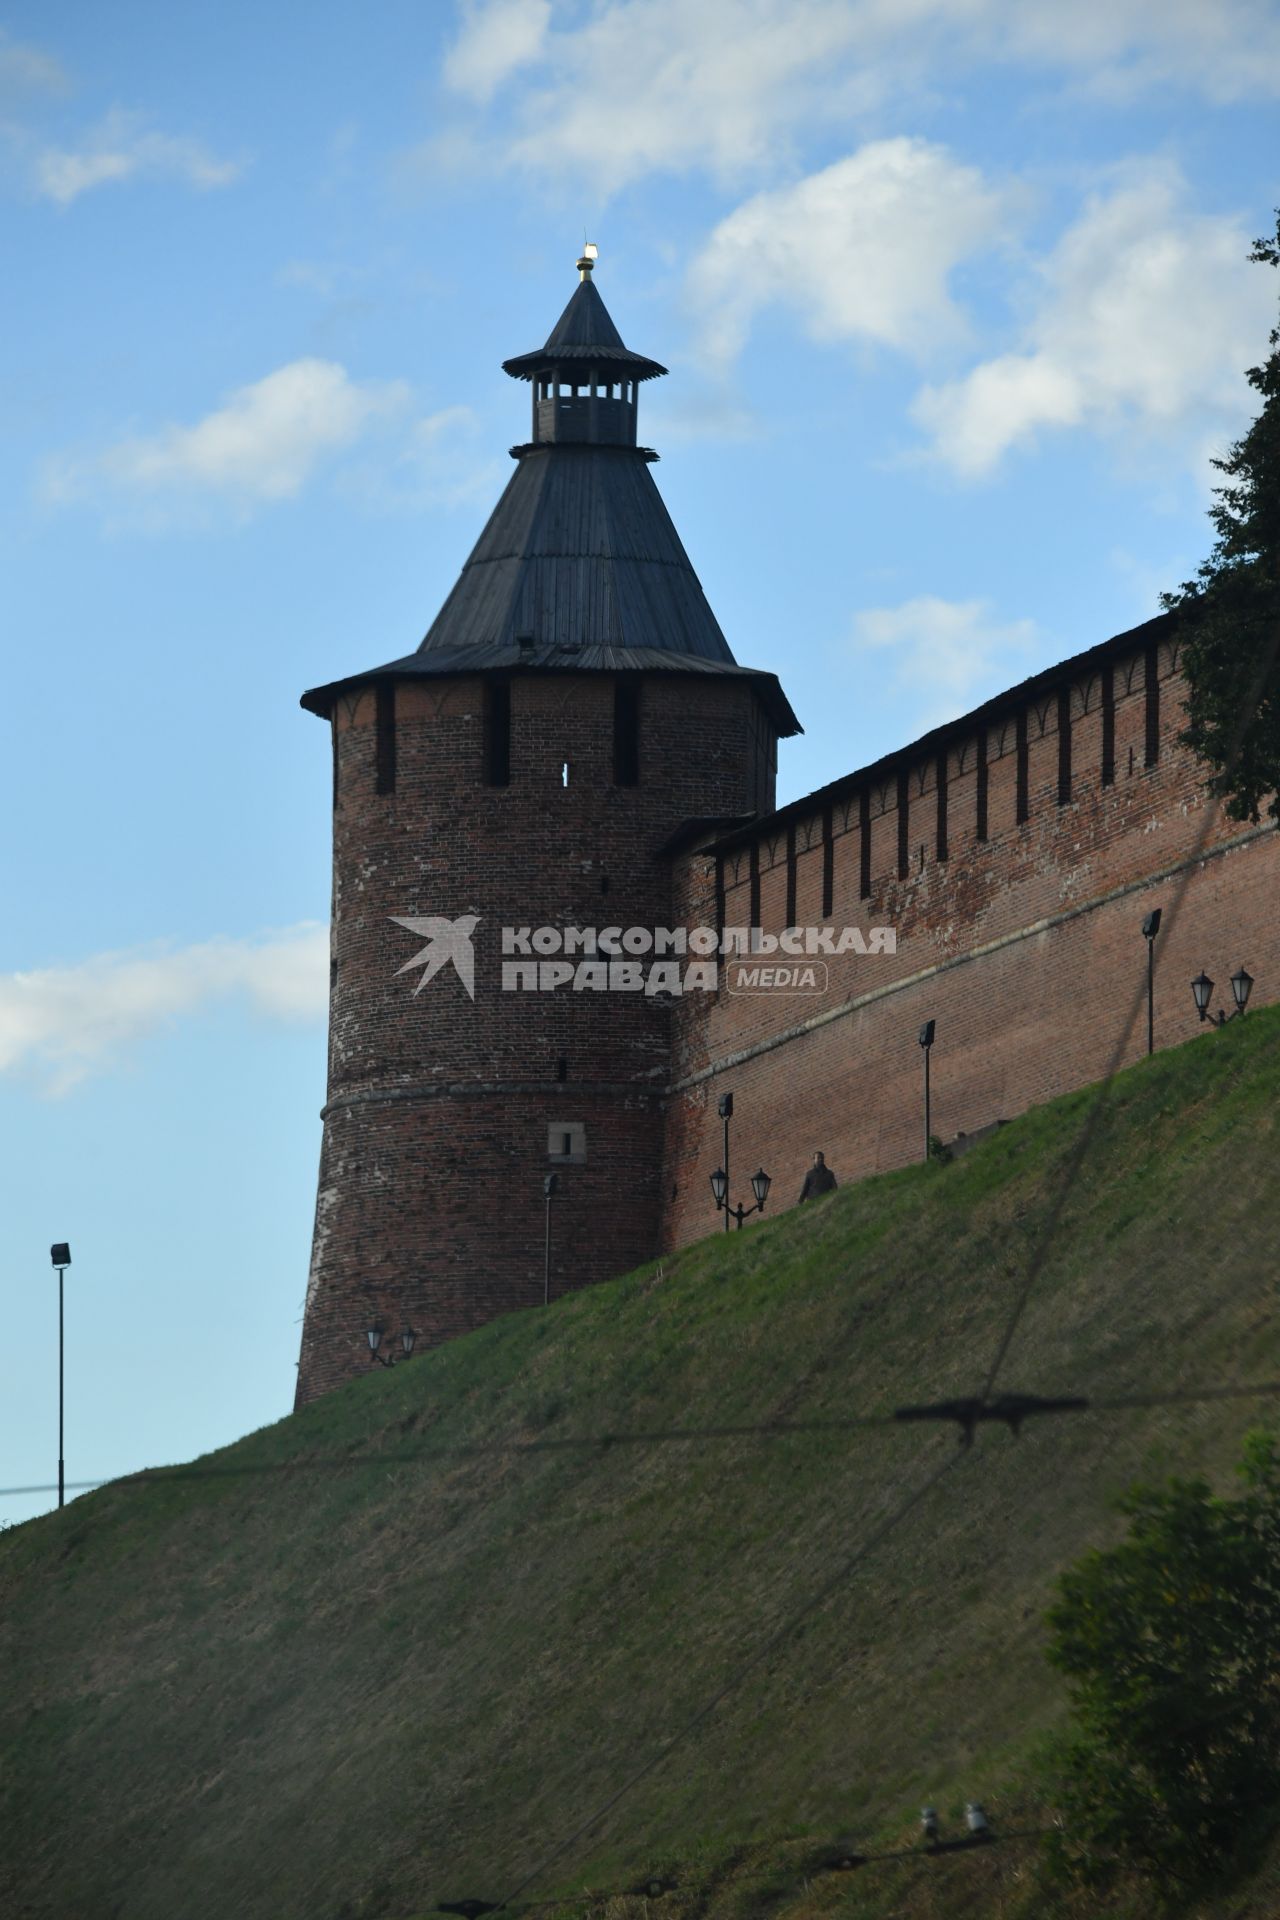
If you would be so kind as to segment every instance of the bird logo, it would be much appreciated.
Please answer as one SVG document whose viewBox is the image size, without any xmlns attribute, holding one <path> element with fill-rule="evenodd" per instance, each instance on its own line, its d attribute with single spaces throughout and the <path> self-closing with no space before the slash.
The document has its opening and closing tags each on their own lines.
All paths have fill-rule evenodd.
<svg viewBox="0 0 1280 1920">
<path fill-rule="evenodd" d="M 418 936 L 426 938 L 428 944 L 396 970 L 397 976 L 420 966 L 424 969 L 415 990 L 415 997 L 445 965 L 452 963 L 469 997 L 474 1000 L 474 972 L 475 958 L 471 938 L 480 916 L 469 913 L 453 920 L 437 916 L 407 917 L 389 916 L 395 924 Z"/>
</svg>

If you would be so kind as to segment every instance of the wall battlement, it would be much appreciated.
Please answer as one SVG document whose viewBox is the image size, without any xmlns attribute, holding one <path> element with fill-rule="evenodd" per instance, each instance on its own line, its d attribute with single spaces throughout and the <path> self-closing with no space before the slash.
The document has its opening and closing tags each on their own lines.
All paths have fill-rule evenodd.
<svg viewBox="0 0 1280 1920">
<path fill-rule="evenodd" d="M 1259 998 L 1274 998 L 1280 973 L 1280 932 L 1275 911 L 1280 849 L 1273 827 L 1227 821 L 1204 795 L 1204 769 L 1177 739 L 1185 720 L 1176 631 L 1164 618 L 1099 647 L 898 755 L 684 856 L 676 888 L 690 926 L 718 913 L 727 927 L 759 927 L 769 940 L 788 927 L 892 927 L 896 952 L 824 956 L 821 991 L 737 990 L 742 971 L 729 961 L 717 997 L 683 1008 L 672 1064 L 663 1187 L 665 1244 L 676 1245 L 713 1227 L 708 1178 L 722 1154 L 716 1099 L 734 1090 L 735 1191 L 759 1163 L 779 1181 L 778 1203 L 791 1204 L 813 1150 L 820 1148 L 843 1180 L 904 1164 L 924 1152 L 918 1027 L 934 1018 L 933 1131 L 947 1141 L 1105 1074 L 1132 1018 L 1146 974 L 1141 918 L 1156 904 L 1167 909 L 1157 949 L 1156 1045 L 1172 1045 L 1197 1031 L 1188 982 L 1204 966 L 1221 984 L 1242 961 L 1259 979 Z M 1122 1051 L 1126 1063 L 1145 1050 L 1145 1006 Z"/>
</svg>

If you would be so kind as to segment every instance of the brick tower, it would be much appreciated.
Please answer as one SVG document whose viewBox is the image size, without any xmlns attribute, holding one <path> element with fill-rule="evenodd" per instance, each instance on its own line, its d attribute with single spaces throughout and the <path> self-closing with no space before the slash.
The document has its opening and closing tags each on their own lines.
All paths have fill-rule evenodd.
<svg viewBox="0 0 1280 1920">
<path fill-rule="evenodd" d="M 369 1327 L 381 1326 L 388 1351 L 408 1328 L 428 1347 L 544 1299 L 544 1175 L 556 1169 L 550 1267 L 552 1296 L 621 1273 L 658 1249 L 662 1111 L 676 1013 L 645 993 L 503 989 L 503 928 L 646 928 L 672 925 L 671 865 L 662 855 L 691 823 L 736 822 L 772 809 L 777 737 L 799 730 L 775 676 L 737 667 L 649 472 L 656 455 L 636 442 L 639 385 L 667 370 L 626 348 L 592 280 L 592 258 L 582 258 L 578 286 L 543 348 L 503 363 L 532 389 L 531 439 L 512 449 L 515 471 L 444 606 L 415 653 L 304 694 L 302 705 L 330 722 L 333 746 L 334 864 L 328 1082 L 313 1254 L 298 1378 L 299 1405 L 370 1367 Z"/>
</svg>

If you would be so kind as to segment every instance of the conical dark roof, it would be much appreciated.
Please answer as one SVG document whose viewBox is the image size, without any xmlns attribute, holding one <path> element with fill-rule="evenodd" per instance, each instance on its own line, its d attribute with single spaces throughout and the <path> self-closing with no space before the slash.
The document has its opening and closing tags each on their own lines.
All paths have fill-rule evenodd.
<svg viewBox="0 0 1280 1920">
<path fill-rule="evenodd" d="M 581 260 L 579 284 L 542 350 L 503 363 L 514 378 L 548 375 L 555 398 L 534 397 L 534 440 L 511 450 L 518 465 L 455 584 L 416 653 L 305 693 L 303 706 L 323 714 L 341 690 L 382 677 L 400 679 L 474 672 L 598 671 L 693 672 L 749 677 L 782 735 L 801 730 L 775 676 L 737 666 L 650 473 L 654 453 L 635 444 L 636 394 L 620 398 L 624 382 L 662 375 L 663 366 L 628 351 L 590 277 L 590 260 Z"/>
<path fill-rule="evenodd" d="M 446 602 L 422 642 L 421 652 L 514 642 L 527 635 L 537 647 L 602 645 L 664 651 L 732 663 L 734 659 L 662 500 L 642 451 L 626 448 L 562 445 L 522 449 L 518 466 Z"/>
<path fill-rule="evenodd" d="M 631 352 L 625 344 L 587 270 L 542 348 L 503 362 L 504 371 L 516 378 L 531 379 L 540 371 L 559 364 L 590 363 L 608 366 L 642 380 L 664 375 L 667 369 L 657 362 Z"/>
</svg>

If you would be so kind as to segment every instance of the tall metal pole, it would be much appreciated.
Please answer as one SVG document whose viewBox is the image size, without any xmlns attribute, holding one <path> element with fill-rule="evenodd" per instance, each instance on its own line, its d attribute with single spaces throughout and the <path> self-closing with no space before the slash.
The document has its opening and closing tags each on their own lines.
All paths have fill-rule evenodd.
<svg viewBox="0 0 1280 1920">
<path fill-rule="evenodd" d="M 1147 1025 L 1148 1053 L 1150 1057 L 1154 1052 L 1154 936 L 1148 936 L 1147 1003 Z"/>
<path fill-rule="evenodd" d="M 544 1306 L 549 1304 L 550 1276 L 551 1212 L 553 1189 L 549 1181 L 544 1184 L 545 1198 L 544 1263 Z"/>
<path fill-rule="evenodd" d="M 924 1061 L 924 1160 L 927 1164 L 929 1157 L 931 1130 L 930 1069 L 930 1059 L 931 1047 L 926 1045 L 923 1049 Z"/>
<path fill-rule="evenodd" d="M 725 1189 L 726 1201 L 724 1213 L 724 1230 L 726 1234 L 730 1229 L 728 1198 L 731 1191 L 729 1154 L 729 1130 L 730 1112 L 726 1112 L 724 1118 L 724 1128 L 723 1168 L 726 1178 L 726 1185 Z"/>
<path fill-rule="evenodd" d="M 65 1483 L 64 1458 L 64 1268 L 58 1267 L 59 1287 L 59 1417 L 58 1504 L 60 1510 L 64 1505 Z"/>
</svg>

